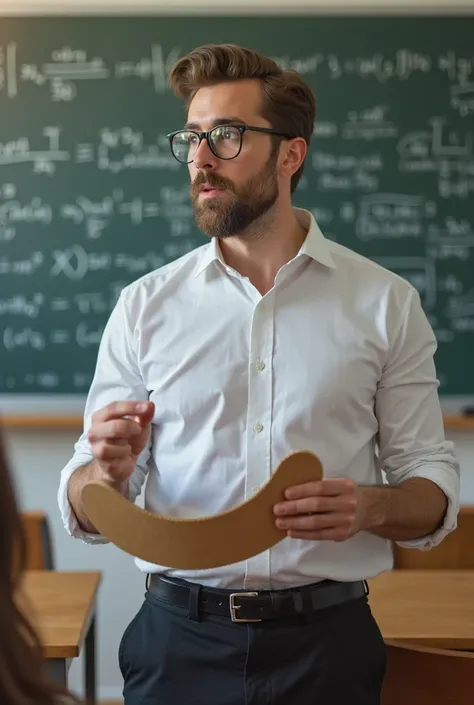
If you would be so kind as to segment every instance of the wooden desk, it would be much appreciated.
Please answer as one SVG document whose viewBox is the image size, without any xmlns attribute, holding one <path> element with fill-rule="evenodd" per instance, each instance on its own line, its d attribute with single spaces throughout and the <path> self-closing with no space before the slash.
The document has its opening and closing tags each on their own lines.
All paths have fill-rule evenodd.
<svg viewBox="0 0 474 705">
<path fill-rule="evenodd" d="M 48 666 L 52 677 L 63 684 L 67 684 L 67 675 L 72 658 L 77 657 L 84 645 L 85 667 L 85 693 L 87 702 L 92 705 L 96 704 L 95 633 L 96 598 L 101 576 L 100 572 L 67 572 L 45 571 L 26 571 L 21 589 L 26 599 L 25 609 L 39 633 L 43 643 Z"/>
<path fill-rule="evenodd" d="M 410 570 L 384 573 L 369 581 L 369 601 L 375 618 L 385 639 L 400 640 L 432 647 L 463 650 L 474 650 L 474 570 L 465 570 L 443 571 L 433 570 L 425 571 Z"/>
</svg>

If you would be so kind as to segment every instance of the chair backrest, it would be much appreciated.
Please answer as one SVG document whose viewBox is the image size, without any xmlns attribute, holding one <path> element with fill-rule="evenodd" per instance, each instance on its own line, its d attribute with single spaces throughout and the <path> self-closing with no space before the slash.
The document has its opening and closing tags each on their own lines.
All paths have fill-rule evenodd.
<svg viewBox="0 0 474 705">
<path fill-rule="evenodd" d="M 437 546 L 428 551 L 422 551 L 393 545 L 394 557 L 394 569 L 451 569 L 474 569 L 474 506 L 461 506 L 458 516 L 457 528 L 452 532 Z"/>
<path fill-rule="evenodd" d="M 381 705 L 471 705 L 474 701 L 474 654 L 470 653 L 408 645 L 402 642 L 387 641 L 387 669 L 382 692 Z"/>
<path fill-rule="evenodd" d="M 26 570 L 54 570 L 54 560 L 51 535 L 48 520 L 46 514 L 40 511 L 30 511 L 21 513 L 23 529 L 26 539 Z"/>
</svg>

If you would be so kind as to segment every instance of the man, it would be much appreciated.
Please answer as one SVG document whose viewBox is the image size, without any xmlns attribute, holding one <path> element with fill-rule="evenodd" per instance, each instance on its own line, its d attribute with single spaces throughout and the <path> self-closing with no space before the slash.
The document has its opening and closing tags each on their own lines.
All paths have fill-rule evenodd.
<svg viewBox="0 0 474 705">
<path fill-rule="evenodd" d="M 177 62 L 170 75 L 171 88 L 187 102 L 187 124 L 168 138 L 175 158 L 188 166 L 197 225 L 212 241 L 125 288 L 104 332 L 85 413 L 85 429 L 61 478 L 59 501 L 65 526 L 71 534 L 91 543 L 102 541 L 81 505 L 81 490 L 89 480 L 103 480 L 134 501 L 146 481 L 145 507 L 176 518 L 219 514 L 250 498 L 287 454 L 298 449 L 314 451 L 323 462 L 324 480 L 287 489 L 287 499 L 275 507 L 275 521 L 288 535 L 279 545 L 244 562 L 213 570 L 177 571 L 136 560 L 138 567 L 150 576 L 145 601 L 123 636 L 119 652 L 126 705 L 192 703 L 199 705 L 306 705 L 325 704 L 377 705 L 386 664 L 383 641 L 366 599 L 365 580 L 392 567 L 391 542 L 428 550 L 455 528 L 459 499 L 459 469 L 450 443 L 445 442 L 433 359 L 435 340 L 412 285 L 390 272 L 324 237 L 309 212 L 292 208 L 291 196 L 302 174 L 315 118 L 314 97 L 302 78 L 254 52 L 231 45 L 200 47 Z M 235 597 L 239 622 L 230 613 L 230 593 L 249 592 L 257 595 Z"/>
</svg>

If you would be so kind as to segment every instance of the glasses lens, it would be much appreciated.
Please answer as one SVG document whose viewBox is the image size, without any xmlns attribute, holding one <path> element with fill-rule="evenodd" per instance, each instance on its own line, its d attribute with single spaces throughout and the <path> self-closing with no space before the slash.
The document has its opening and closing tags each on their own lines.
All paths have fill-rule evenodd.
<svg viewBox="0 0 474 705">
<path fill-rule="evenodd" d="M 232 159 L 239 153 L 241 146 L 241 133 L 237 128 L 229 126 L 218 126 L 210 131 L 210 138 L 213 150 L 217 156 L 223 159 Z"/>
<path fill-rule="evenodd" d="M 171 142 L 171 147 L 173 154 L 177 160 L 183 163 L 190 163 L 193 159 L 198 146 L 199 146 L 199 137 L 195 132 L 184 130 L 174 135 Z"/>
</svg>

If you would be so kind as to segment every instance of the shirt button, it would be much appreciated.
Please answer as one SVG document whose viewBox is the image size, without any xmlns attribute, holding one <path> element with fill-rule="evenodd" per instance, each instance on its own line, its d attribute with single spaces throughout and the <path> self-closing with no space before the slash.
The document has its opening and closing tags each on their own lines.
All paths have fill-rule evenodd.
<svg viewBox="0 0 474 705">
<path fill-rule="evenodd" d="M 255 494 L 260 490 L 260 486 L 258 485 L 254 485 L 252 488 L 252 492 Z"/>
<path fill-rule="evenodd" d="M 255 424 L 255 428 L 254 426 L 256 432 L 259 433 L 263 430 L 263 425 L 259 422 Z"/>
<path fill-rule="evenodd" d="M 258 360 L 256 364 L 256 369 L 261 372 L 262 371 L 265 369 L 265 364 L 262 360 Z"/>
</svg>

